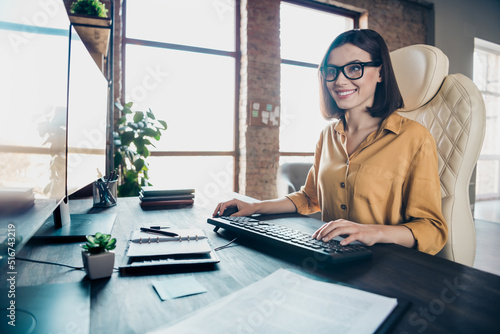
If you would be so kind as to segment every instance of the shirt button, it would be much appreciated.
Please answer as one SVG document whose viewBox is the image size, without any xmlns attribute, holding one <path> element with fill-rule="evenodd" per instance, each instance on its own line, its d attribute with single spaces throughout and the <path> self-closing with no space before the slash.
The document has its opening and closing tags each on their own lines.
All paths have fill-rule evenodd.
<svg viewBox="0 0 500 334">
<path fill-rule="evenodd" d="M 342 204 L 341 207 L 342 210 L 346 210 L 347 208 L 348 207 L 344 204 Z"/>
<path fill-rule="evenodd" d="M 345 188 L 345 183 L 343 182 L 340 183 L 341 188 Z"/>
</svg>

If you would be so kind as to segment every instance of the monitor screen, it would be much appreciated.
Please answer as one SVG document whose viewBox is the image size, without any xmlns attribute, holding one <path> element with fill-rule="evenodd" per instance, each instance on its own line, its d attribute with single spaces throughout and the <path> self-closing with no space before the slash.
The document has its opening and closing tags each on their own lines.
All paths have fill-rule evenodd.
<svg viewBox="0 0 500 334">
<path fill-rule="evenodd" d="M 68 196 L 83 187 L 91 183 L 106 173 L 106 132 L 108 101 L 108 82 L 91 56 L 73 26 L 71 32 L 70 58 L 69 63 L 68 108 L 68 126 L 67 185 L 66 189 Z"/>
<path fill-rule="evenodd" d="M 0 96 L 2 103 L 0 126 L 0 248 L 6 245 L 8 232 L 14 229 L 16 237 L 15 247 L 18 251 L 46 222 L 63 205 L 67 205 L 68 196 L 96 180 L 100 174 L 106 174 L 106 124 L 108 112 L 108 81 L 93 60 L 79 36 L 72 27 L 63 1 L 42 2 L 37 0 L 13 1 L 0 0 Z"/>
<path fill-rule="evenodd" d="M 97 179 L 98 171 L 105 174 L 106 146 L 106 126 L 108 103 L 108 84 L 79 37 L 71 27 L 63 0 L 26 0 L 20 1 L 0 0 L 0 99 L 2 107 L 0 121 L 0 270 L 13 271 L 12 261 L 20 261 L 24 245 L 43 229 L 51 217 L 56 218 L 63 209 L 68 211 L 67 196 Z M 69 290 L 63 285 L 53 285 L 54 293 L 39 295 L 48 287 L 16 293 L 16 328 L 28 329 L 32 332 L 59 332 L 64 308 L 50 309 L 55 305 L 67 305 L 68 294 L 76 293 L 73 302 L 82 302 L 89 307 L 89 289 L 80 289 L 78 284 Z M 103 228 L 103 219 L 82 218 L 77 225 L 70 221 L 68 225 L 87 226 L 89 220 L 99 223 L 99 231 Z M 90 216 L 107 216 L 107 230 L 111 228 L 114 221 L 113 215 L 89 215 Z M 0 299 L 0 304 L 13 301 L 5 294 Z M 84 313 L 80 317 L 83 324 L 90 322 Z M 51 231 L 58 233 L 63 228 L 55 229 L 53 221 Z M 83 235 L 94 234 L 84 230 Z M 52 312 L 40 312 L 48 309 Z"/>
<path fill-rule="evenodd" d="M 19 251 L 55 209 L 64 199 L 66 191 L 66 132 L 69 30 L 69 21 L 63 2 L 54 2 L 50 4 L 34 0 L 18 1 L 8 1 L 0 0 L 0 99 L 2 107 L 0 126 L 0 250 L 0 266 L 5 263 L 8 247 Z"/>
<path fill-rule="evenodd" d="M 0 129 L 0 187 L 9 188 L 33 189 L 36 198 L 49 199 L 59 202 L 65 197 L 66 134 L 67 82 L 68 72 L 69 24 L 67 16 L 55 15 L 48 21 L 33 20 L 42 9 L 38 6 L 21 5 L 18 1 L 0 1 L 0 12 L 0 92 L 2 107 Z M 64 6 L 58 10 L 63 14 Z"/>
</svg>

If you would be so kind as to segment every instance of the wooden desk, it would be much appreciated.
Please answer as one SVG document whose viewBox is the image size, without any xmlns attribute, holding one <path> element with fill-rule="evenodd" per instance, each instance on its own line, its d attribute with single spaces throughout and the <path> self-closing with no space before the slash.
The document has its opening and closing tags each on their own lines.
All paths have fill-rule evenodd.
<svg viewBox="0 0 500 334">
<path fill-rule="evenodd" d="M 439 258 L 394 245 L 377 245 L 373 247 L 374 255 L 370 260 L 333 266 L 321 269 L 315 266 L 321 263 L 303 262 L 296 258 L 286 258 L 272 254 L 265 247 L 236 245 L 217 252 L 221 261 L 213 271 L 191 273 L 209 292 L 173 300 L 161 301 L 152 287 L 151 281 L 189 274 L 179 273 L 164 275 L 120 276 L 117 272 L 109 279 L 91 281 L 91 333 L 140 333 L 168 325 L 177 319 L 267 276 L 279 268 L 295 268 L 320 277 L 349 284 L 355 287 L 391 297 L 409 300 L 412 304 L 392 332 L 397 333 L 486 333 L 497 332 L 500 328 L 500 277 Z M 193 207 L 166 210 L 142 211 L 137 198 L 120 198 L 116 207 L 107 209 L 102 213 L 114 213 L 118 215 L 112 234 L 119 241 L 116 250 L 118 264 L 122 259 L 130 231 L 144 225 L 161 224 L 182 228 L 199 227 L 204 228 L 214 248 L 225 244 L 229 241 L 212 232 L 213 226 L 206 223 L 217 202 L 227 197 L 208 200 L 198 196 Z M 62 282 L 76 282 L 84 279 L 85 273 L 66 268 L 18 261 L 18 286 L 22 286 Z M 79 243 L 44 245 L 31 242 L 17 256 L 57 262 L 78 266 L 82 266 Z M 92 205 L 90 199 L 71 202 L 72 213 L 86 213 Z M 317 226 L 303 226 L 304 231 L 314 231 Z M 100 210 L 92 209 L 95 214 Z"/>
</svg>

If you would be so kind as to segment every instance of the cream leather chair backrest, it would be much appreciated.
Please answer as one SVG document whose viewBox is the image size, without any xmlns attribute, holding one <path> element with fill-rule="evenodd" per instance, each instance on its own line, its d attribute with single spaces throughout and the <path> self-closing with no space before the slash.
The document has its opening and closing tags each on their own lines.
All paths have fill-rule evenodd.
<svg viewBox="0 0 500 334">
<path fill-rule="evenodd" d="M 439 173 L 441 182 L 442 210 L 449 229 L 448 241 L 444 248 L 438 255 L 472 267 L 475 257 L 476 242 L 474 222 L 469 201 L 469 182 L 483 143 L 485 128 L 485 106 L 481 93 L 470 79 L 461 74 L 448 74 L 449 64 L 447 56 L 436 47 L 425 45 L 413 45 L 390 52 L 396 78 L 405 104 L 404 109 L 399 110 L 400 114 L 424 125 L 431 133 L 436 141 L 439 161 Z"/>
</svg>

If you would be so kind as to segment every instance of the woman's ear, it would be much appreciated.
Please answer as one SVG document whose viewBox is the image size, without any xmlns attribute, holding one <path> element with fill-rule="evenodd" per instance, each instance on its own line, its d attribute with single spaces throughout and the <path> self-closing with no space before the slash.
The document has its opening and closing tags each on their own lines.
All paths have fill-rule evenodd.
<svg viewBox="0 0 500 334">
<path fill-rule="evenodd" d="M 379 83 L 383 81 L 382 72 L 382 66 L 380 66 L 379 68 L 378 66 L 378 71 L 379 75 L 378 80 L 377 82 Z"/>
</svg>

